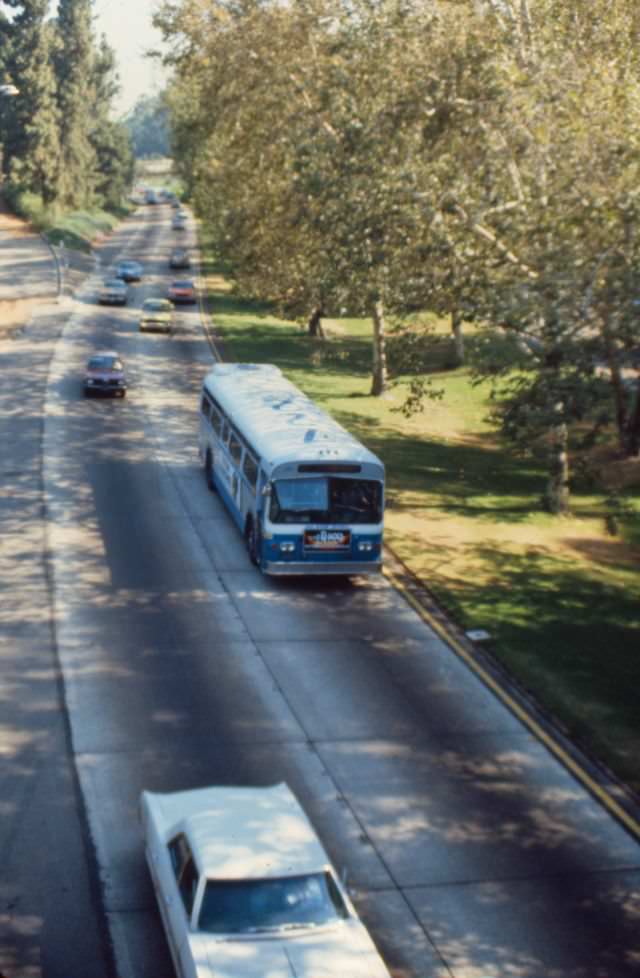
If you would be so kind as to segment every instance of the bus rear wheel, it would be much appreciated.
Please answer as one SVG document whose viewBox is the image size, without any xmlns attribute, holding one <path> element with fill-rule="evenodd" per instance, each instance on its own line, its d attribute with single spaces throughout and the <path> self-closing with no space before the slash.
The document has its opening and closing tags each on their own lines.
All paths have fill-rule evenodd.
<svg viewBox="0 0 640 978">
<path fill-rule="evenodd" d="M 215 492 L 216 488 L 214 478 L 213 456 L 209 449 L 206 454 L 205 465 L 205 474 L 207 486 L 211 492 Z"/>
<path fill-rule="evenodd" d="M 245 538 L 248 555 L 252 563 L 258 567 L 260 564 L 260 542 L 259 533 L 252 518 L 248 518 L 245 530 Z"/>
</svg>

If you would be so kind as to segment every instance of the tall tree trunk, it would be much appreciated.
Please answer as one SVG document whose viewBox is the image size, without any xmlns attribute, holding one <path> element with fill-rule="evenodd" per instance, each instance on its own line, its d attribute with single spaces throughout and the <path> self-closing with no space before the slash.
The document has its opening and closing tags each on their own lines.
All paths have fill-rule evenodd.
<svg viewBox="0 0 640 978">
<path fill-rule="evenodd" d="M 317 305 L 312 311 L 307 324 L 308 334 L 313 337 L 325 339 L 325 335 L 322 326 L 323 309 L 321 305 Z"/>
<path fill-rule="evenodd" d="M 373 328 L 373 361 L 371 394 L 378 397 L 385 392 L 387 384 L 387 368 L 385 334 L 385 328 L 384 309 L 382 301 L 378 299 L 374 304 L 372 312 Z"/>
<path fill-rule="evenodd" d="M 461 317 L 458 309 L 454 308 L 451 313 L 451 324 L 455 350 L 455 357 L 456 365 L 460 366 L 464 364 L 465 357 L 464 336 Z"/>
<path fill-rule="evenodd" d="M 565 420 L 561 420 L 552 428 L 548 479 L 545 499 L 547 507 L 550 512 L 558 515 L 567 514 L 569 510 L 569 466 L 568 443 L 568 428 Z M 564 409 L 564 405 L 560 401 L 555 407 L 556 414 L 561 415 Z"/>
</svg>

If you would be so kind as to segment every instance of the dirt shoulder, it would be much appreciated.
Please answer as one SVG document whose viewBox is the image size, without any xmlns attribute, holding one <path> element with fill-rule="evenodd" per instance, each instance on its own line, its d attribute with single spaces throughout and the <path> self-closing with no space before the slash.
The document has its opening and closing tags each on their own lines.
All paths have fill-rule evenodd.
<svg viewBox="0 0 640 978">
<path fill-rule="evenodd" d="M 0 194 L 0 234 L 5 242 L 9 241 L 11 264 L 20 255 L 29 253 L 29 239 L 33 240 L 33 250 L 40 258 L 43 248 L 43 241 L 40 235 L 34 231 L 29 223 L 9 211 L 5 202 Z M 14 298 L 0 297 L 0 338 L 7 338 L 28 324 L 36 308 L 51 301 L 54 295 L 42 295 L 42 290 L 38 290 L 40 294 L 18 296 Z M 13 240 L 21 248 L 19 253 L 10 248 Z M 27 269 L 22 266 L 18 266 L 23 274 Z"/>
<path fill-rule="evenodd" d="M 9 338 L 29 323 L 34 310 L 38 307 L 51 302 L 51 299 L 43 298 L 34 298 L 30 299 L 0 300 L 0 338 Z"/>
</svg>

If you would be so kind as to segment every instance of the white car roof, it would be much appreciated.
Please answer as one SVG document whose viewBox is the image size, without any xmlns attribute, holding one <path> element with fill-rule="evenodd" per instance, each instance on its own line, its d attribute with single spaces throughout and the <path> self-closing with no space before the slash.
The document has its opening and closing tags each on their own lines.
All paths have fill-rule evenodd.
<svg viewBox="0 0 640 978">
<path fill-rule="evenodd" d="M 151 814 L 161 835 L 168 841 L 182 831 L 187 837 L 200 871 L 210 878 L 237 879 L 279 877 L 322 871 L 330 862 L 301 806 L 285 783 L 266 788 L 217 787 L 165 794 L 143 793 Z"/>
</svg>

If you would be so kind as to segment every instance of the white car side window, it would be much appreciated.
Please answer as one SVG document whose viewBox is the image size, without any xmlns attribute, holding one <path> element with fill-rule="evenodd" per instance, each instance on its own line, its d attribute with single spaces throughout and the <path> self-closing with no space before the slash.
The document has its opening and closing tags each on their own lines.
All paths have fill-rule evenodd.
<svg viewBox="0 0 640 978">
<path fill-rule="evenodd" d="M 191 916 L 198 884 L 198 874 L 185 836 L 181 834 L 169 842 L 168 849 L 178 888 L 188 917 Z"/>
</svg>

